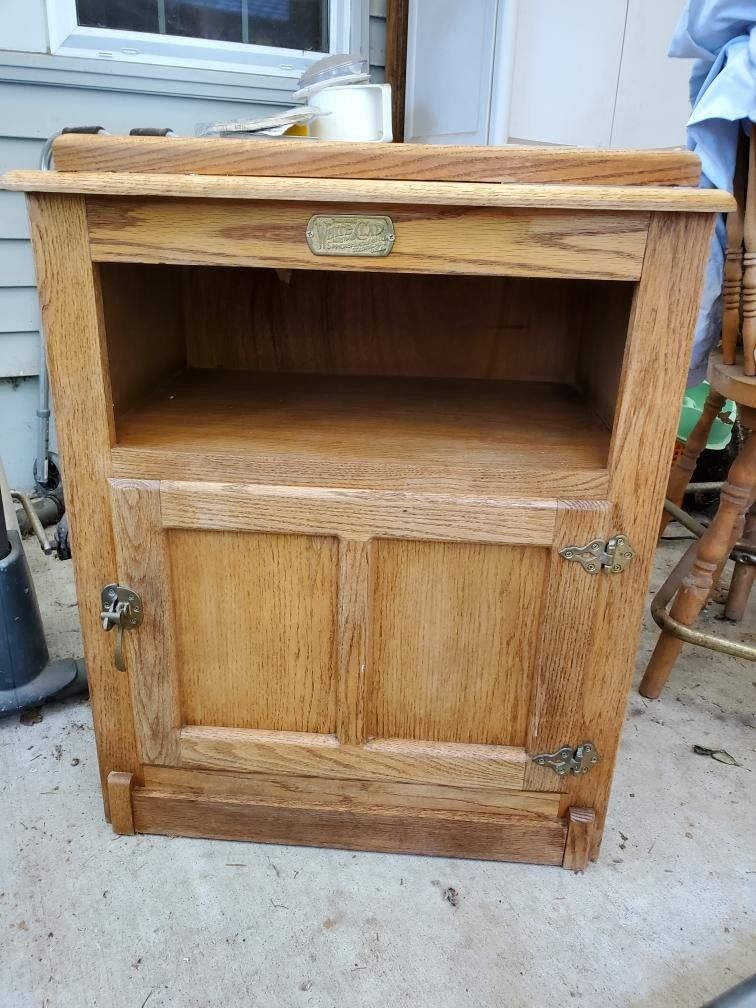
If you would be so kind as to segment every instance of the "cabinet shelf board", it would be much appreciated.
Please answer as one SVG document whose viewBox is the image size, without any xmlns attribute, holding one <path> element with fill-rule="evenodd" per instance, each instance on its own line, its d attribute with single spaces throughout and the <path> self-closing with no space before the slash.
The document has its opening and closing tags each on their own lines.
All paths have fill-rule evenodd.
<svg viewBox="0 0 756 1008">
<path fill-rule="evenodd" d="M 601 497 L 606 493 L 609 432 L 576 391 L 567 386 L 549 383 L 332 375 L 257 374 L 214 370 L 184 371 L 161 386 L 151 397 L 116 414 L 116 444 L 113 449 L 114 475 L 139 478 L 221 479 L 292 484 L 481 493 L 510 497 L 516 494 Z"/>
</svg>

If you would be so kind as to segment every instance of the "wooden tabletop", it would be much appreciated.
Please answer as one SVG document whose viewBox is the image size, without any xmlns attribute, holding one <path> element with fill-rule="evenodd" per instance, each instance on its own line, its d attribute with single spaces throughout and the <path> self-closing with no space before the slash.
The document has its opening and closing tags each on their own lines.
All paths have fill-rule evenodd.
<svg viewBox="0 0 756 1008">
<path fill-rule="evenodd" d="M 56 139 L 53 147 L 55 166 L 59 171 L 220 175 L 229 176 L 273 176 L 441 182 L 541 183 L 647 186 L 697 186 L 701 174 L 698 156 L 685 150 L 630 151 L 513 145 L 478 147 L 418 144 L 356 143 L 283 139 L 136 137 L 66 134 Z"/>
<path fill-rule="evenodd" d="M 717 212 L 730 210 L 734 204 L 731 195 L 717 190 L 697 188 L 700 161 L 688 151 L 627 151 L 545 147 L 460 147 L 408 144 L 371 144 L 294 140 L 99 136 L 67 134 L 53 143 L 55 171 L 10 171 L 0 178 L 0 189 L 116 196 L 189 197 L 289 201 L 444 205 L 572 209 Z"/>
<path fill-rule="evenodd" d="M 510 184 L 262 177 L 204 176 L 200 175 L 116 172 L 11 171 L 0 177 L 0 188 L 14 191 L 70 193 L 89 195 L 146 197 L 151 196 L 337 203 L 404 204 L 558 209 L 725 212 L 735 207 L 735 201 L 729 194 L 719 190 L 687 187 L 533 184 Z"/>
</svg>

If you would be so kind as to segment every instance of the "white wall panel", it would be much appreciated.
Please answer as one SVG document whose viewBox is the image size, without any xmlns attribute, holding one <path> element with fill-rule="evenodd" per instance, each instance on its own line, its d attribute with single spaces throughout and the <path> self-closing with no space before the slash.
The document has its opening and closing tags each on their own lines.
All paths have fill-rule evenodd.
<svg viewBox="0 0 756 1008">
<path fill-rule="evenodd" d="M 612 147 L 624 148 L 685 146 L 685 125 L 689 116 L 688 82 L 692 61 L 669 58 L 666 53 L 681 10 L 680 0 L 654 0 L 653 5 L 646 0 L 629 0 L 628 13 L 611 140 Z"/>
<path fill-rule="evenodd" d="M 48 39 L 45 0 L 0 0 L 0 50 L 7 50 L 44 53 L 48 51 Z"/>
<path fill-rule="evenodd" d="M 468 0 L 463 5 L 456 0 L 414 0 L 409 9 L 405 136 L 407 141 L 461 144 L 487 144 L 495 34 L 498 0 Z"/>
<path fill-rule="evenodd" d="M 547 143 L 607 147 L 610 143 L 614 104 L 620 66 L 627 0 L 524 0 L 518 7 L 509 130 L 511 139 Z"/>
</svg>

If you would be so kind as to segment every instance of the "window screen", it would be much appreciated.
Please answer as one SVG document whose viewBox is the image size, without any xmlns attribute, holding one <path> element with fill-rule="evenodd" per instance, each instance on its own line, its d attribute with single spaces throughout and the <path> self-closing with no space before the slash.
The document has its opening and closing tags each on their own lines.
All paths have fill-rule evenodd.
<svg viewBox="0 0 756 1008">
<path fill-rule="evenodd" d="M 77 21 L 81 26 L 133 31 L 313 51 L 327 52 L 329 47 L 328 30 L 328 0 L 76 0 Z"/>
</svg>

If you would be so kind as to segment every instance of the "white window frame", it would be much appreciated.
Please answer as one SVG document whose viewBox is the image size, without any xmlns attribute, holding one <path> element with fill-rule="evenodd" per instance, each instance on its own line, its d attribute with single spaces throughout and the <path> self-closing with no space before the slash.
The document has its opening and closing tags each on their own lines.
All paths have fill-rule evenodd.
<svg viewBox="0 0 756 1008">
<path fill-rule="evenodd" d="M 205 70 L 251 73 L 270 77 L 297 78 L 313 63 L 328 53 L 263 46 L 251 44 L 82 26 L 78 25 L 75 0 L 47 0 L 47 15 L 51 55 Z M 330 0 L 329 21 L 329 53 L 351 52 L 363 56 L 367 41 L 362 30 L 364 0 Z"/>
</svg>

